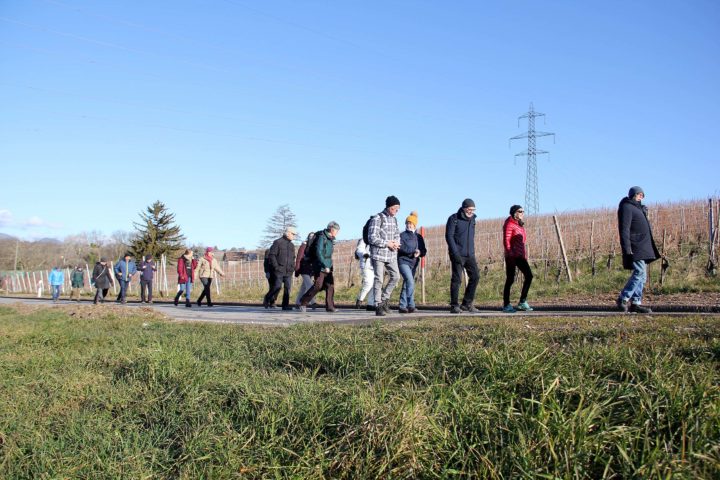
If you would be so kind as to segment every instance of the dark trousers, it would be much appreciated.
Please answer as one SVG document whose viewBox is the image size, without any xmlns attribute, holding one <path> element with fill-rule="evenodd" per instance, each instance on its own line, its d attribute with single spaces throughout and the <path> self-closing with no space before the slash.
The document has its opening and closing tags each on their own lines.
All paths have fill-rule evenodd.
<svg viewBox="0 0 720 480">
<path fill-rule="evenodd" d="M 94 299 L 94 303 L 97 303 L 98 301 L 103 302 L 110 288 L 106 288 L 102 289 L 98 288 L 97 287 L 96 292 Z"/>
<path fill-rule="evenodd" d="M 451 259 L 452 270 L 451 281 L 451 306 L 459 306 L 458 300 L 459 290 L 462 280 L 462 273 L 464 269 L 467 272 L 468 278 L 468 283 L 464 293 L 462 305 L 469 306 L 473 304 L 476 290 L 479 280 L 479 272 L 475 257 L 456 257 L 456 259 Z"/>
<path fill-rule="evenodd" d="M 147 300 L 148 302 L 152 301 L 152 280 L 140 280 L 141 296 L 141 302 L 145 302 Z M 147 299 L 146 296 L 146 288 L 147 290 Z"/>
<path fill-rule="evenodd" d="M 332 272 L 329 273 L 321 272 L 314 276 L 314 281 L 313 285 L 302 297 L 300 301 L 300 305 L 307 306 L 315 295 L 322 290 L 326 290 L 326 301 L 325 305 L 327 310 L 335 310 L 334 299 L 334 278 Z"/>
<path fill-rule="evenodd" d="M 533 277 L 530 267 L 526 259 L 522 258 L 506 258 L 506 280 L 503 293 L 503 306 L 506 306 L 510 304 L 510 291 L 515 279 L 516 268 L 520 270 L 524 277 L 520 299 L 520 303 L 526 301 L 529 290 Z"/>
<path fill-rule="evenodd" d="M 119 279 L 118 282 L 120 287 L 120 291 L 116 300 L 116 301 L 120 301 L 125 302 L 126 300 L 127 292 L 130 282 L 129 280 L 125 280 Z"/>
<path fill-rule="evenodd" d="M 212 278 L 205 277 L 201 277 L 200 280 L 203 286 L 203 290 L 197 301 L 198 305 L 200 305 L 203 299 L 207 297 L 207 305 L 212 305 L 211 294 L 211 290 Z"/>
<path fill-rule="evenodd" d="M 268 291 L 263 302 L 267 305 L 274 304 L 281 289 L 283 289 L 282 308 L 289 308 L 289 302 L 290 292 L 292 285 L 292 275 L 282 275 L 279 274 L 270 276 L 273 282 Z"/>
</svg>

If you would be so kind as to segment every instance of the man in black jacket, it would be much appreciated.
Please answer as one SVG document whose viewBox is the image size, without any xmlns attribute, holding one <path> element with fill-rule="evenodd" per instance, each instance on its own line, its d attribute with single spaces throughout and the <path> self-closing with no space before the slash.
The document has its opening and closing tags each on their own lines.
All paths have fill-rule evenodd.
<svg viewBox="0 0 720 480">
<path fill-rule="evenodd" d="M 451 313 L 459 314 L 463 311 L 473 313 L 478 311 L 473 305 L 475 294 L 479 279 L 479 273 L 475 255 L 474 243 L 475 231 L 475 202 L 470 198 L 464 200 L 459 211 L 449 217 L 446 226 L 445 238 L 448 245 L 450 259 L 452 268 L 451 285 Z M 463 270 L 467 271 L 468 281 L 464 294 L 462 304 L 457 303 Z"/>
<path fill-rule="evenodd" d="M 647 264 L 661 257 L 654 241 L 649 221 L 647 217 L 647 207 L 641 203 L 645 196 L 643 189 L 638 186 L 630 187 L 628 196 L 621 200 L 618 210 L 618 223 L 624 268 L 633 271 L 616 302 L 618 309 L 623 312 L 652 313 L 651 309 L 641 305 L 644 286 L 647 278 Z"/>
<path fill-rule="evenodd" d="M 274 304 L 276 298 L 281 289 L 284 285 L 282 304 L 282 310 L 292 310 L 289 304 L 290 293 L 295 266 L 295 247 L 292 242 L 297 232 L 294 227 L 288 227 L 282 237 L 274 241 L 267 254 L 267 259 L 271 273 L 270 277 L 274 280 L 267 293 L 264 299 L 263 305 L 267 308 Z"/>
</svg>

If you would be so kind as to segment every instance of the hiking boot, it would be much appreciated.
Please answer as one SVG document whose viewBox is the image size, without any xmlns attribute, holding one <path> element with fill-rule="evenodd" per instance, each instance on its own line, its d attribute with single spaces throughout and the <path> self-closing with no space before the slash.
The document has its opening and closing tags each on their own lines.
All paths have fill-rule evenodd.
<svg viewBox="0 0 720 480">
<path fill-rule="evenodd" d="M 510 304 L 508 304 L 502 308 L 502 312 L 505 313 L 515 313 L 516 311 L 514 307 Z"/>
<path fill-rule="evenodd" d="M 412 313 L 416 311 L 416 308 L 412 307 L 409 307 L 408 309 L 408 313 Z"/>
<path fill-rule="evenodd" d="M 388 312 L 385 308 L 385 302 L 381 302 L 380 304 L 376 306 L 375 312 L 376 316 L 386 316 Z"/>
<path fill-rule="evenodd" d="M 534 309 L 525 301 L 521 301 L 516 307 L 517 310 L 526 311 L 533 311 Z"/>
<path fill-rule="evenodd" d="M 629 311 L 635 313 L 646 314 L 653 313 L 651 309 L 647 307 L 645 307 L 639 304 L 631 304 L 629 308 Z"/>
<path fill-rule="evenodd" d="M 618 310 L 624 313 L 628 313 L 629 309 L 628 301 L 623 299 L 619 297 L 616 301 L 616 305 Z"/>
<path fill-rule="evenodd" d="M 463 311 L 462 310 L 459 305 L 455 305 L 451 307 L 450 312 L 450 313 L 455 314 L 459 314 Z"/>
<path fill-rule="evenodd" d="M 355 308 L 357 309 L 361 309 L 361 302 L 358 298 L 358 300 L 356 300 L 355 304 Z"/>
<path fill-rule="evenodd" d="M 373 305 L 367 305 L 365 309 L 367 310 L 365 311 L 376 311 L 376 307 Z"/>
<path fill-rule="evenodd" d="M 409 313 L 409 310 L 405 308 L 399 308 L 398 313 L 402 314 L 406 314 Z"/>
<path fill-rule="evenodd" d="M 181 295 L 179 292 L 179 294 L 175 296 L 174 301 L 175 302 L 173 302 L 175 306 L 178 306 L 179 302 L 179 299 Z"/>
<path fill-rule="evenodd" d="M 385 313 L 391 313 L 391 309 L 389 305 L 389 299 L 382 303 Z"/>
<path fill-rule="evenodd" d="M 191 301 L 190 303 L 189 301 L 185 303 L 185 307 L 187 308 L 191 308 L 192 306 Z"/>
<path fill-rule="evenodd" d="M 196 300 L 198 301 L 196 302 L 198 307 L 202 307 L 200 306 L 202 305 L 200 300 Z"/>
<path fill-rule="evenodd" d="M 480 311 L 472 305 L 461 305 L 460 308 L 463 312 L 472 313 L 477 313 Z"/>
</svg>

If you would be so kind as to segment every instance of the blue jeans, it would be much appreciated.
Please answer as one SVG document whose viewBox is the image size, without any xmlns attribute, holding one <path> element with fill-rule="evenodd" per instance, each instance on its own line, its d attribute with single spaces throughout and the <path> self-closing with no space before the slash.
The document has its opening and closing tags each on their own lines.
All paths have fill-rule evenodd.
<svg viewBox="0 0 720 480">
<path fill-rule="evenodd" d="M 403 279 L 403 283 L 399 301 L 399 308 L 405 309 L 406 308 L 415 308 L 414 292 L 415 284 L 414 276 L 412 267 L 406 264 L 400 263 L 399 266 L 400 273 Z"/>
<path fill-rule="evenodd" d="M 52 290 L 52 299 L 57 301 L 60 295 L 61 285 L 53 285 L 51 286 Z"/>
<path fill-rule="evenodd" d="M 189 302 L 190 298 L 193 284 L 193 282 L 189 280 L 184 284 L 180 284 L 180 291 L 185 293 L 186 298 Z"/>
<path fill-rule="evenodd" d="M 633 261 L 633 271 L 625 286 L 620 294 L 620 298 L 624 301 L 631 300 L 632 304 L 640 305 L 641 304 L 644 287 L 647 279 L 647 267 L 644 260 Z"/>
</svg>

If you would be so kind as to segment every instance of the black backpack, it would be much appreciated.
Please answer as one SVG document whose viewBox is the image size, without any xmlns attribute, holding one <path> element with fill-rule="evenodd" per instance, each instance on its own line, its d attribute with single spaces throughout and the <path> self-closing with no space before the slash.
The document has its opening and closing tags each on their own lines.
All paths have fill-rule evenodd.
<svg viewBox="0 0 720 480">
<path fill-rule="evenodd" d="M 379 214 L 377 215 L 371 216 L 366 222 L 363 227 L 362 234 L 363 241 L 364 241 L 366 245 L 370 245 L 369 234 L 369 230 L 370 224 L 373 219 L 376 216 L 380 216 L 381 222 L 381 230 L 384 224 L 384 216 Z"/>
<path fill-rule="evenodd" d="M 306 246 L 303 257 L 302 262 L 311 262 L 317 258 L 315 252 L 317 243 L 321 234 L 325 231 L 321 230 L 316 232 L 311 241 Z"/>
</svg>

